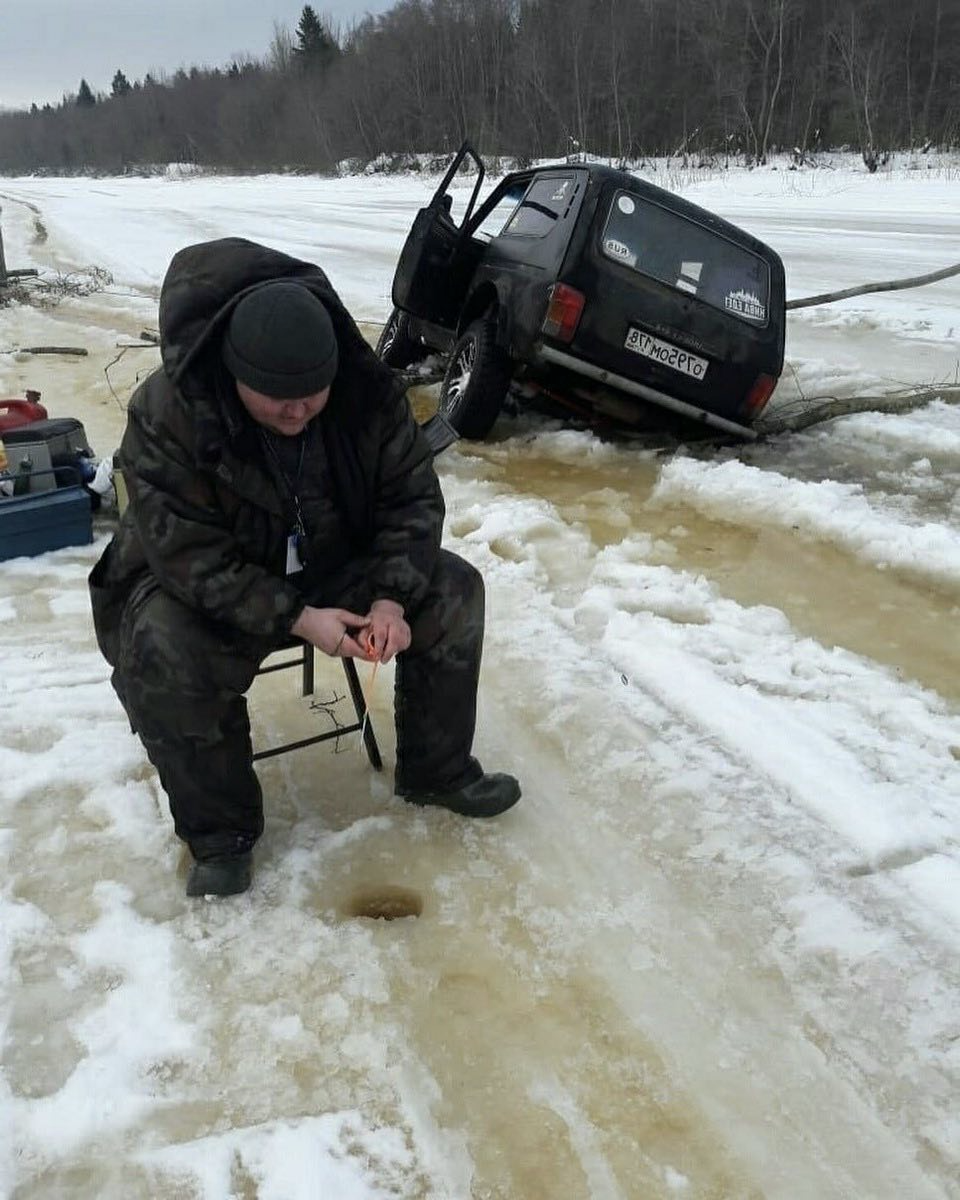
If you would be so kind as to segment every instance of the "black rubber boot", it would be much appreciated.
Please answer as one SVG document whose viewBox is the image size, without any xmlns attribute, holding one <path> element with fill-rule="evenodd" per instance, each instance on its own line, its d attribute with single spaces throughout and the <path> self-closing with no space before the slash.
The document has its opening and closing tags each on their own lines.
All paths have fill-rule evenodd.
<svg viewBox="0 0 960 1200">
<path fill-rule="evenodd" d="M 478 778 L 454 790 L 440 792 L 424 791 L 407 792 L 400 788 L 396 793 L 409 803 L 421 806 L 439 806 L 467 817 L 486 818 L 497 816 L 514 806 L 521 797 L 521 789 L 518 781 L 510 774 L 483 774 Z"/>
<path fill-rule="evenodd" d="M 228 896 L 245 892 L 250 886 L 252 878 L 252 853 L 247 853 L 228 857 L 212 858 L 194 862 L 188 875 L 186 893 L 188 897 L 213 896 Z"/>
</svg>

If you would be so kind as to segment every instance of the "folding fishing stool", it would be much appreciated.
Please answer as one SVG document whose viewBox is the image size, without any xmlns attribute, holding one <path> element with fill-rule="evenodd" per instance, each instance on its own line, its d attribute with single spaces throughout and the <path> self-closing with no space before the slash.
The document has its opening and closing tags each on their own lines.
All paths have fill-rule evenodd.
<svg viewBox="0 0 960 1200">
<path fill-rule="evenodd" d="M 353 658 L 341 658 L 347 684 L 356 715 L 355 723 L 338 726 L 322 733 L 254 753 L 254 761 L 279 755 L 294 750 L 361 731 L 370 765 L 377 771 L 382 769 L 383 764 L 372 723 L 368 715 L 366 701 L 361 687 Z M 299 652 L 294 658 L 259 668 L 258 675 L 300 667 L 301 671 L 301 695 L 305 697 L 314 694 L 315 648 L 309 643 L 292 638 L 280 651 L 295 650 Z"/>
</svg>

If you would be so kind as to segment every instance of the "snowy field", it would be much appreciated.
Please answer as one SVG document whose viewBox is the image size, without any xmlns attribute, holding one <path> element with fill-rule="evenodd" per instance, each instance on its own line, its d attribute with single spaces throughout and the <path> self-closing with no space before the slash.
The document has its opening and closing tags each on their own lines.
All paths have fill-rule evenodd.
<svg viewBox="0 0 960 1200">
<path fill-rule="evenodd" d="M 155 778 L 112 693 L 91 632 L 84 579 L 109 530 L 93 546 L 0 564 L 0 1196 L 14 1198 L 341 1200 L 728 1200 L 916 1200 L 960 1196 L 960 415 L 946 397 L 908 415 L 862 414 L 744 449 L 653 454 L 527 416 L 501 419 L 490 443 L 457 445 L 438 459 L 449 511 L 446 544 L 483 569 L 490 604 L 477 751 L 486 765 L 519 774 L 525 799 L 500 821 L 472 825 L 444 812 L 410 811 L 349 741 L 262 763 L 267 820 L 252 891 L 228 902 L 186 901 L 183 858 Z M 115 345 L 156 322 L 156 294 L 171 254 L 194 240 L 240 234 L 319 262 L 372 337 L 387 314 L 393 265 L 428 179 L 0 179 L 7 264 L 67 272 L 96 265 L 113 273 L 109 290 L 50 309 L 0 308 L 0 396 L 38 387 L 52 414 L 80 416 L 100 454 L 120 441 L 123 399 L 158 355 Z M 865 172 L 852 161 L 825 171 L 718 171 L 666 181 L 772 243 L 784 256 L 790 297 L 938 269 L 960 258 L 960 170 Z M 868 296 L 791 315 L 785 376 L 773 403 L 955 382 L 960 358 L 960 278 L 918 290 Z M 256 682 L 250 700 L 257 743 L 312 731 L 320 723 L 284 672 Z M 398 888 L 422 913 L 387 923 L 354 914 Z M 373 696 L 374 722 L 392 767 L 389 680 Z M 12 353 L 38 343 L 86 346 L 82 360 Z M 319 693 L 340 687 L 337 668 L 320 666 Z"/>
</svg>

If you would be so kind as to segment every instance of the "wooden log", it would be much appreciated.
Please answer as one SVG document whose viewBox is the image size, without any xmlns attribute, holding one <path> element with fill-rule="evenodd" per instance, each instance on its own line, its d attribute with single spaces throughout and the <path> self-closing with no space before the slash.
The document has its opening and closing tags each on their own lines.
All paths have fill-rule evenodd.
<svg viewBox="0 0 960 1200">
<path fill-rule="evenodd" d="M 51 346 L 38 346 L 34 347 L 13 347 L 0 351 L 4 354 L 60 354 L 78 356 L 87 356 L 88 352 L 86 348 Z"/>
<path fill-rule="evenodd" d="M 960 404 L 960 387 L 945 386 L 941 387 L 924 387 L 883 395 L 839 399 L 827 396 L 814 397 L 800 405 L 790 405 L 788 411 L 771 414 L 770 418 L 756 423 L 755 428 L 762 437 L 780 433 L 801 431 L 812 426 L 841 417 L 863 412 L 890 413 L 898 414 L 908 412 L 939 400 L 949 404 Z"/>
<path fill-rule="evenodd" d="M 839 291 L 795 299 L 787 302 L 785 306 L 788 310 L 828 303 L 861 295 L 886 291 L 907 289 L 922 286 L 960 274 L 960 263 L 923 275 L 857 286 Z"/>
</svg>

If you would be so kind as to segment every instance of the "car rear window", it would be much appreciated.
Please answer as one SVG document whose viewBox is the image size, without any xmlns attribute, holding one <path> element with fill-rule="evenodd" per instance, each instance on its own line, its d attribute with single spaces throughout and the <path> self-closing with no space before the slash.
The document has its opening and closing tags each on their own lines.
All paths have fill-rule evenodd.
<svg viewBox="0 0 960 1200">
<path fill-rule="evenodd" d="M 689 219 L 625 191 L 618 191 L 613 199 L 601 239 L 603 253 L 610 258 L 691 295 L 750 324 L 766 325 L 768 321 L 769 291 L 769 266 L 762 258 Z"/>
<path fill-rule="evenodd" d="M 553 176 L 534 179 L 512 217 L 502 231 L 501 236 L 518 236 L 543 237 L 551 231 L 557 220 L 567 209 L 575 191 L 574 176 Z"/>
</svg>

